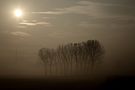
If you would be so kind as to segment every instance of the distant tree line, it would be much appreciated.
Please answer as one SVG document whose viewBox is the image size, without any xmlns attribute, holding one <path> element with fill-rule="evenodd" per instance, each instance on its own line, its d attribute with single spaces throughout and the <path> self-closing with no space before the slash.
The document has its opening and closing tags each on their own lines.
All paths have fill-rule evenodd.
<svg viewBox="0 0 135 90">
<path fill-rule="evenodd" d="M 71 75 L 74 74 L 86 74 L 90 73 L 94 66 L 96 62 L 102 60 L 102 59 L 104 55 L 104 48 L 100 43 L 98 40 L 87 40 L 89 41 L 78 43 L 72 43 L 65 45 L 60 45 L 55 49 L 43 48 L 39 50 L 39 55 L 41 59 L 44 63 L 46 71 L 45 71 L 47 75 L 48 72 L 48 75 L 52 73 L 55 74 Z"/>
</svg>

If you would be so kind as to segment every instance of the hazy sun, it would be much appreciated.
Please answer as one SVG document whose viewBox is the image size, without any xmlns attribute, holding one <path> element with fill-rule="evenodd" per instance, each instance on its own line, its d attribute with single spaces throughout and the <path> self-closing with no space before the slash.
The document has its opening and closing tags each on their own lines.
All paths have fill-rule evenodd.
<svg viewBox="0 0 135 90">
<path fill-rule="evenodd" d="M 15 16 L 18 17 L 22 17 L 23 15 L 23 11 L 20 9 L 16 9 L 14 12 Z"/>
</svg>

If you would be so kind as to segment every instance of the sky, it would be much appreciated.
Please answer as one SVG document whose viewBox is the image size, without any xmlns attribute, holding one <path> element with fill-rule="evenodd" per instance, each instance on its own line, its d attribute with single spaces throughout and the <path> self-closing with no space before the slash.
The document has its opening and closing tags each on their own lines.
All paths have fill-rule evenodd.
<svg viewBox="0 0 135 90">
<path fill-rule="evenodd" d="M 104 47 L 106 52 L 105 57 L 102 64 L 98 67 L 96 72 L 99 76 L 100 74 L 111 75 L 133 75 L 133 70 L 135 69 L 134 65 L 135 63 L 134 58 L 135 60 L 134 52 L 135 54 L 135 40 L 134 42 L 135 34 L 135 11 L 134 13 L 135 7 L 135 0 L 0 0 L 0 59 L 0 76 L 28 76 L 39 77 L 43 76 L 43 65 L 38 56 L 38 50 L 43 47 L 52 48 L 56 48 L 60 44 L 65 44 L 73 42 L 80 42 L 94 39 L 99 40 Z M 21 8 L 24 14 L 22 18 L 18 19 L 13 13 L 16 8 Z"/>
</svg>

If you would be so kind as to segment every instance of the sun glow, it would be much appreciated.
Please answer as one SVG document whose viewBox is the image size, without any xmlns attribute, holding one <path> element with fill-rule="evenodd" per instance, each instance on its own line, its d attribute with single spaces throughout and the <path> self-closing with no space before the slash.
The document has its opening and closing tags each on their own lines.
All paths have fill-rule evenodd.
<svg viewBox="0 0 135 90">
<path fill-rule="evenodd" d="M 20 9 L 16 9 L 14 12 L 15 16 L 18 17 L 18 18 L 23 16 L 23 11 Z"/>
</svg>

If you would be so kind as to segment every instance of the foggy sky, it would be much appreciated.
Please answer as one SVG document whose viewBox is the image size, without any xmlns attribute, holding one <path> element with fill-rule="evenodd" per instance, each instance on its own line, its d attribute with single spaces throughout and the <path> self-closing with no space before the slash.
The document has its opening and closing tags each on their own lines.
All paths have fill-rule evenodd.
<svg viewBox="0 0 135 90">
<path fill-rule="evenodd" d="M 134 13 L 135 7 L 135 0 L 0 0 L 0 75 L 5 76 L 3 75 L 24 76 L 42 76 L 43 72 L 43 65 L 39 58 L 37 54 L 39 49 L 43 47 L 56 48 L 60 44 L 64 44 L 74 42 L 79 42 L 86 41 L 90 39 L 95 39 L 100 41 L 105 48 L 106 52 L 105 57 L 102 64 L 97 68 L 96 73 L 99 74 L 107 74 L 114 75 L 112 74 L 121 75 L 132 75 L 134 69 L 135 69 L 134 65 L 135 63 L 134 59 L 135 47 L 135 11 Z M 13 14 L 14 8 L 20 7 L 24 10 L 24 15 L 22 19 L 18 20 Z"/>
</svg>

